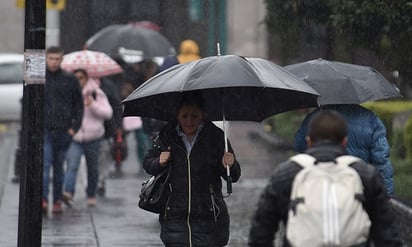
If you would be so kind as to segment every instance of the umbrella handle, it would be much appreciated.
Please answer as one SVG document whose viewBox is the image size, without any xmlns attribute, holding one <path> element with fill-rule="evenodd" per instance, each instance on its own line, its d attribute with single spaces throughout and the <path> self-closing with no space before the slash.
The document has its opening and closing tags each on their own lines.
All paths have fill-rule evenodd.
<svg viewBox="0 0 412 247">
<path fill-rule="evenodd" d="M 227 179 L 227 192 L 229 196 L 232 192 L 232 180 L 230 176 L 228 176 Z"/>
<path fill-rule="evenodd" d="M 228 166 L 226 166 L 227 180 L 226 178 L 227 184 L 227 193 L 230 195 L 232 192 L 232 180 L 230 174 L 230 167 Z M 223 113 L 223 126 L 224 136 L 225 152 L 228 152 L 228 146 L 227 135 L 225 121 L 226 123 L 224 114 Z"/>
</svg>

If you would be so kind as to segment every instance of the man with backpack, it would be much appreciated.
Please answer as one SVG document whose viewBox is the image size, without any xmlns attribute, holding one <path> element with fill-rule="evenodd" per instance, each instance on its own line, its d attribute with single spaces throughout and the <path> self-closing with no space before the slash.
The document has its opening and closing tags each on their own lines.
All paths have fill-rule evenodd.
<svg viewBox="0 0 412 247">
<path fill-rule="evenodd" d="M 346 122 L 338 112 L 326 110 L 317 114 L 311 119 L 306 139 L 308 148 L 305 154 L 299 154 L 280 164 L 276 169 L 260 198 L 257 210 L 253 217 L 249 237 L 249 246 L 273 246 L 274 237 L 279 228 L 279 223 L 283 223 L 286 229 L 285 240 L 285 246 L 373 246 L 402 246 L 402 241 L 398 239 L 388 195 L 380 177 L 375 167 L 353 156 L 347 155 L 346 147 L 347 139 L 347 129 Z"/>
</svg>

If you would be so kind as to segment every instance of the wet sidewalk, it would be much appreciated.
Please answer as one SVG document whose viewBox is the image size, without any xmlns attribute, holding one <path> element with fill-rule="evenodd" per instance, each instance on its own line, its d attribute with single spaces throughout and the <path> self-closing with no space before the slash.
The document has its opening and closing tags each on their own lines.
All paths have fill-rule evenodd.
<svg viewBox="0 0 412 247">
<path fill-rule="evenodd" d="M 60 215 L 54 215 L 50 212 L 47 217 L 43 217 L 42 238 L 42 246 L 97 246 L 102 247 L 125 246 L 163 246 L 159 238 L 160 230 L 157 215 L 139 209 L 137 205 L 137 196 L 144 178 L 136 176 L 140 167 L 135 158 L 134 140 L 131 134 L 128 138 L 129 146 L 129 158 L 123 163 L 122 176 L 111 178 L 106 181 L 106 193 L 104 197 L 98 197 L 96 206 L 91 208 L 86 205 L 85 188 L 86 179 L 84 164 L 82 167 L 77 182 L 73 208 L 65 207 L 65 212 Z M 238 159 L 242 167 L 242 176 L 239 182 L 233 185 L 233 194 L 226 199 L 231 217 L 231 232 L 229 246 L 246 246 L 247 238 L 250 222 L 260 192 L 266 183 L 268 177 L 277 162 L 286 156 L 287 152 L 275 152 L 264 143 L 257 139 L 256 135 L 260 130 L 260 125 L 256 123 L 240 122 L 231 122 L 229 128 L 229 137 Z M 17 247 L 18 211 L 18 203 L 19 185 L 10 182 L 13 174 L 13 166 L 11 161 L 8 177 L 1 200 L 0 215 L 0 247 Z"/>
</svg>

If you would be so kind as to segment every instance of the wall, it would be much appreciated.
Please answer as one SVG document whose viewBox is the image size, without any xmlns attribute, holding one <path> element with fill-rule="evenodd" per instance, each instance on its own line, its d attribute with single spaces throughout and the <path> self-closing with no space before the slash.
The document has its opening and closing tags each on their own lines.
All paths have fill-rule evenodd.
<svg viewBox="0 0 412 247">
<path fill-rule="evenodd" d="M 227 53 L 230 54 L 267 58 L 267 34 L 264 22 L 266 11 L 264 0 L 227 0 L 227 45 L 228 43 Z"/>
<path fill-rule="evenodd" d="M 267 34 L 263 21 L 266 13 L 264 0 L 227 0 L 226 13 L 227 11 L 227 54 L 234 54 L 267 58 Z M 178 24 L 187 19 L 186 15 L 174 13 L 177 7 L 167 1 L 163 3 L 164 10 L 161 14 L 157 13 L 156 8 L 163 5 L 155 5 L 147 7 L 150 13 L 141 14 L 143 19 L 147 19 L 163 23 L 165 34 L 177 48 L 180 41 L 186 38 L 192 38 L 197 40 L 203 48 L 202 55 L 206 56 L 207 28 L 205 22 L 192 23 L 186 24 L 186 28 L 180 29 Z M 103 26 L 96 26 L 94 21 L 88 21 L 80 14 L 88 9 L 84 7 L 85 2 L 81 7 L 76 1 L 66 5 L 69 8 L 61 12 L 61 28 L 60 32 L 62 36 L 60 40 L 62 46 L 68 51 L 81 49 L 83 44 L 86 39 Z M 0 52 L 23 52 L 24 46 L 24 9 L 20 9 L 16 7 L 16 1 L 10 0 L 6 1 L 0 1 L 0 33 L 2 34 L 0 40 Z M 104 9 L 104 7 L 100 9 L 94 9 L 90 14 L 96 14 L 105 20 L 113 18 L 105 12 L 101 13 Z M 179 0 L 181 9 L 186 9 L 187 0 Z M 89 1 L 87 7 L 96 6 L 95 1 Z M 163 16 L 165 19 L 156 19 Z M 74 12 L 81 15 L 73 15 Z M 69 14 L 72 18 L 67 18 Z M 103 19 L 100 24 L 104 24 Z M 89 25 L 81 24 L 85 22 Z"/>
<path fill-rule="evenodd" d="M 16 7 L 16 0 L 10 0 L 4 1 L 0 1 L 0 53 L 10 52 L 17 53 L 23 53 L 24 47 L 24 9 L 20 9 Z"/>
</svg>

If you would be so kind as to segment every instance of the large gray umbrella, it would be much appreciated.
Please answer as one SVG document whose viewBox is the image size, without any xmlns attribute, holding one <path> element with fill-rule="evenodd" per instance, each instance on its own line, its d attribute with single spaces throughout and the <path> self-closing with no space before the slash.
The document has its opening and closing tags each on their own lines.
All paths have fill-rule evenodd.
<svg viewBox="0 0 412 247">
<path fill-rule="evenodd" d="M 359 104 L 364 102 L 384 99 L 396 97 L 400 97 L 399 89 L 395 85 L 388 81 L 385 77 L 372 67 L 326 60 L 320 58 L 317 59 L 285 66 L 286 69 L 315 89 L 320 95 L 320 105 L 333 104 Z"/>
<path fill-rule="evenodd" d="M 294 109 L 317 106 L 318 93 L 306 84 L 281 67 L 264 59 L 256 58 L 246 58 L 234 55 L 226 55 L 224 56 L 213 56 L 200 59 L 195 61 L 174 66 L 151 78 L 129 95 L 124 101 L 124 116 L 141 116 L 168 121 L 176 117 L 177 107 L 184 92 L 193 91 L 199 92 L 204 101 L 205 110 L 210 120 L 224 120 L 260 121 L 272 115 Z M 227 180 L 228 184 L 228 193 L 231 193 L 230 173 L 228 168 Z M 227 151 L 226 129 L 223 127 L 225 134 L 225 147 Z"/>
<path fill-rule="evenodd" d="M 121 24 L 116 24 L 110 25 L 102 29 L 91 37 L 86 41 L 85 48 L 90 50 L 103 52 L 115 59 L 121 59 L 126 62 L 138 62 L 146 58 L 166 57 L 167 56 L 176 54 L 174 47 L 171 44 L 161 33 L 145 26 L 141 25 L 138 21 L 137 23 Z"/>
</svg>

